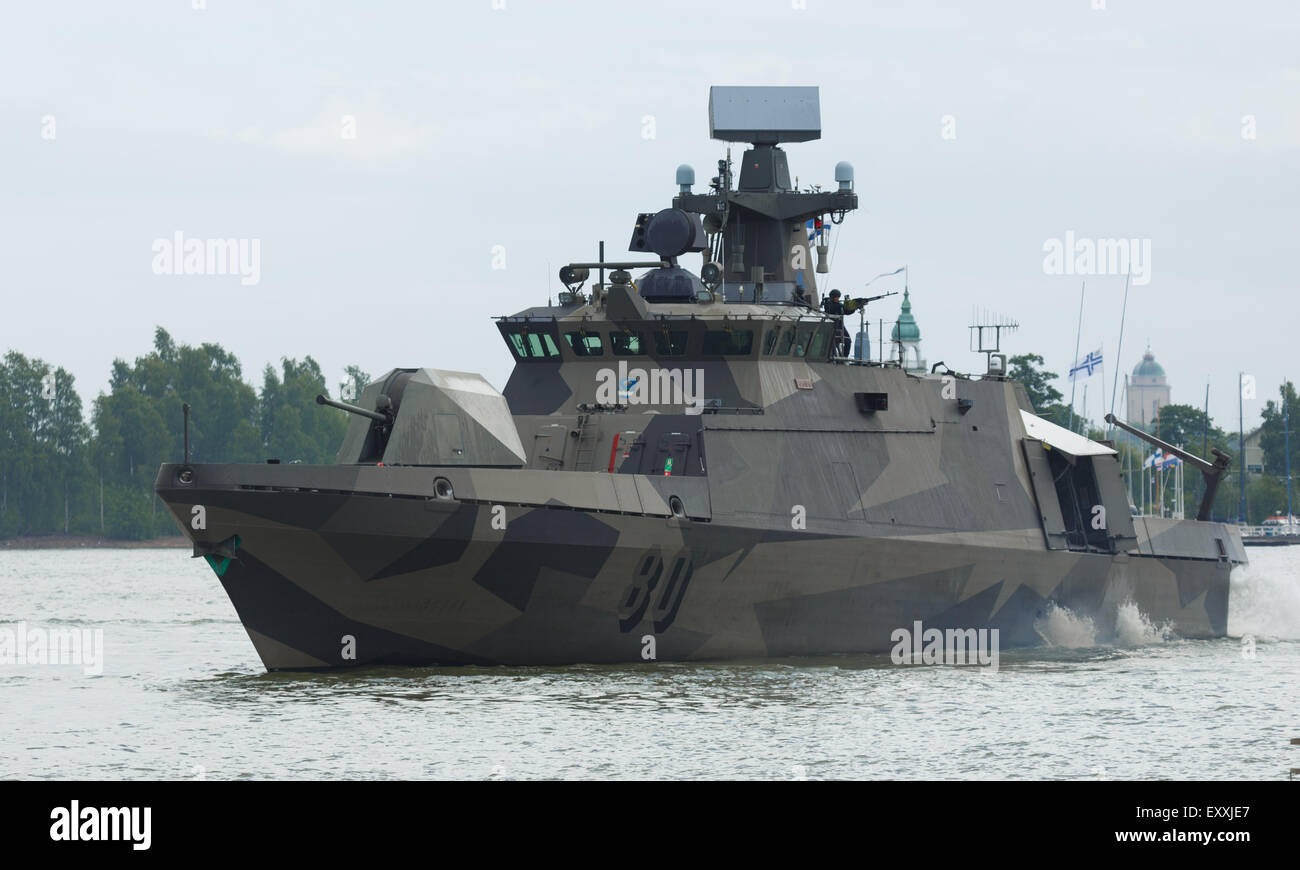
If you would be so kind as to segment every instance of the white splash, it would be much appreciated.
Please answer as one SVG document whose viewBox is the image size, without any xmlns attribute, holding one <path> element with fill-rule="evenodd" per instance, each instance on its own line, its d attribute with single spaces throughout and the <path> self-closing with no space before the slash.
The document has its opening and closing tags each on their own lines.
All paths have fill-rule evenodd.
<svg viewBox="0 0 1300 870">
<path fill-rule="evenodd" d="M 1092 617 L 1078 614 L 1067 607 L 1051 602 L 1042 616 L 1035 620 L 1034 628 L 1048 645 L 1076 649 L 1110 646 L 1133 647 L 1164 643 L 1175 635 L 1170 621 L 1156 625 L 1143 613 L 1135 602 L 1128 598 L 1117 608 L 1114 632 L 1107 631 L 1104 638 L 1099 636 L 1097 625 Z"/>
<path fill-rule="evenodd" d="M 1286 640 L 1300 640 L 1300 560 L 1292 547 L 1280 547 L 1250 554 L 1251 564 L 1236 567 L 1231 572 L 1227 634 L 1235 638 L 1247 635 Z"/>
<path fill-rule="evenodd" d="M 1115 634 L 1118 645 L 1130 647 L 1164 643 L 1173 636 L 1172 624 L 1167 621 L 1157 627 L 1141 611 L 1135 602 L 1130 599 L 1123 602 L 1117 609 Z"/>
<path fill-rule="evenodd" d="M 1079 616 L 1068 608 L 1060 606 L 1054 602 L 1050 602 L 1044 614 L 1035 620 L 1034 627 L 1038 634 L 1051 646 L 1074 648 L 1087 648 L 1097 646 L 1095 622 L 1089 617 Z"/>
</svg>

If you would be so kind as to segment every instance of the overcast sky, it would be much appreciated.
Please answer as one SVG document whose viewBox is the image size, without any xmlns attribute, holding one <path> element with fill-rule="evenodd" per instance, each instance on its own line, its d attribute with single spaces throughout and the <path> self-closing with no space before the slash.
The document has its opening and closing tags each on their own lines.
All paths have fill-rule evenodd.
<svg viewBox="0 0 1300 870">
<path fill-rule="evenodd" d="M 1044 273 L 1044 244 L 1054 238 L 1150 240 L 1150 283 L 1132 287 L 1121 364 L 1131 371 L 1148 343 L 1170 376 L 1174 401 L 1200 405 L 1208 379 L 1216 422 L 1235 429 L 1237 372 L 1255 375 L 1260 398 L 1246 403 L 1247 427 L 1284 375 L 1300 379 L 1297 246 L 1300 151 L 1300 3 L 1180 2 L 1061 0 L 1029 2 L 793 2 L 454 0 L 439 2 L 63 2 L 5 3 L 0 16 L 0 294 L 0 346 L 71 369 L 86 403 L 106 387 L 112 359 L 147 353 L 157 324 L 183 343 L 217 342 L 237 354 L 255 385 L 266 363 L 312 354 L 336 384 L 349 363 L 377 375 L 397 365 L 478 371 L 502 388 L 511 359 L 489 318 L 544 302 L 564 261 L 593 259 L 598 239 L 622 252 L 636 214 L 669 206 L 677 164 L 694 164 L 702 191 L 726 145 L 708 139 L 707 98 L 710 84 L 819 84 L 824 139 L 787 148 L 800 183 L 831 185 L 837 160 L 854 163 L 861 206 L 838 230 L 829 285 L 854 294 L 868 278 L 906 263 L 926 358 L 977 371 L 983 359 L 967 351 L 972 307 L 1000 312 L 1023 324 L 1004 349 L 1039 352 L 1063 376 L 1073 357 L 1081 277 Z M 261 277 L 155 275 L 154 241 L 184 237 L 258 240 Z M 1081 354 L 1103 345 L 1110 394 L 1124 277 L 1088 276 Z M 1089 413 L 1099 418 L 1101 377 L 1089 381 Z M 893 319 L 898 306 L 892 298 L 871 313 Z M 494 246 L 504 246 L 504 269 L 494 269 Z"/>
</svg>

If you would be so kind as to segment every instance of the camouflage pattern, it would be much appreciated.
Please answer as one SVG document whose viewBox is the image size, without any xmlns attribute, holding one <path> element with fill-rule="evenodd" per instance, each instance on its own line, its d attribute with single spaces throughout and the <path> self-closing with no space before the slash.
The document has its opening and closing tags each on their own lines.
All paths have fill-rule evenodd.
<svg viewBox="0 0 1300 870">
<path fill-rule="evenodd" d="M 889 651 L 891 632 L 916 620 L 940 629 L 999 628 L 1003 646 L 1040 642 L 1033 623 L 1053 601 L 1106 625 L 1126 599 L 1186 637 L 1221 636 L 1226 631 L 1228 570 L 1245 556 L 1235 529 L 1218 524 L 1130 517 L 1121 487 L 1111 487 L 1102 547 L 1051 548 L 1024 448 L 1023 394 L 1012 381 L 911 376 L 898 368 L 763 357 L 757 341 L 754 359 L 691 360 L 705 371 L 706 398 L 723 400 L 697 416 L 666 407 L 585 412 L 597 385 L 588 360 L 519 364 L 505 398 L 532 411 L 515 417 L 530 462 L 527 467 L 165 465 L 157 489 L 201 554 L 208 555 L 268 669 L 333 667 L 370 663 L 437 664 L 548 664 L 640 661 L 646 635 L 654 635 L 657 659 L 678 660 Z M 886 393 L 889 409 L 868 414 L 857 411 L 854 392 Z M 597 311 L 574 312 L 560 321 L 583 320 L 589 330 L 608 329 Z M 1113 456 L 1102 456 L 1096 474 L 1119 476 Z M 777 329 L 789 318 L 755 317 L 745 322 Z M 203 505 L 203 529 L 195 529 L 193 505 Z M 945 389 L 972 403 L 964 414 Z"/>
<path fill-rule="evenodd" d="M 1224 524 L 1132 517 L 1115 453 L 1095 443 L 1084 449 L 1046 425 L 1026 431 L 1027 396 L 1019 385 L 1001 377 L 928 374 L 835 358 L 834 320 L 789 300 L 793 281 L 816 298 L 812 269 L 787 265 L 785 247 L 808 256 L 807 216 L 857 207 L 852 190 L 802 193 L 781 187 L 784 155 L 775 152 L 772 189 L 678 195 L 681 210 L 732 216 L 718 233 L 728 270 L 774 284 L 679 301 L 648 301 L 617 272 L 590 294 L 497 320 L 516 367 L 501 395 L 475 374 L 396 368 L 365 390 L 335 466 L 164 464 L 155 487 L 200 556 L 213 565 L 267 669 L 332 668 L 376 663 L 545 665 L 887 652 L 899 628 L 998 629 L 1002 646 L 1040 643 L 1035 623 L 1054 602 L 1109 628 L 1127 600 L 1184 637 L 1220 637 L 1226 630 L 1230 568 L 1246 559 L 1237 530 Z"/>
</svg>

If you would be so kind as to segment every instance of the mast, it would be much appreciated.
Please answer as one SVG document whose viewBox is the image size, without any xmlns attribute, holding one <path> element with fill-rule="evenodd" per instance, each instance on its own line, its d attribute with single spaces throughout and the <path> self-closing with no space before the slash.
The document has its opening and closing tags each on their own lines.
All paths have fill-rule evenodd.
<svg viewBox="0 0 1300 870">
<path fill-rule="evenodd" d="M 1201 454 L 1203 456 L 1208 456 L 1208 427 L 1209 423 L 1208 408 L 1210 385 L 1208 379 L 1207 381 L 1205 400 L 1203 435 L 1203 444 Z"/>
<path fill-rule="evenodd" d="M 1207 382 L 1205 397 L 1202 456 L 1208 455 L 1208 425 L 1209 421 L 1208 412 L 1208 406 L 1210 386 L 1208 380 Z"/>
<path fill-rule="evenodd" d="M 1107 411 L 1105 383 L 1104 345 L 1102 349 L 1101 378 L 1101 389 L 1102 393 L 1101 402 L 1101 409 L 1103 419 Z"/>
<path fill-rule="evenodd" d="M 1243 384 L 1243 374 L 1239 372 L 1239 445 L 1241 457 L 1240 464 L 1240 493 L 1238 522 L 1245 525 L 1246 519 L 1246 471 L 1244 433 L 1244 407 Z"/>
<path fill-rule="evenodd" d="M 1284 377 L 1281 389 L 1283 409 L 1284 447 L 1286 461 L 1285 466 L 1287 481 L 1287 533 L 1294 533 L 1292 506 L 1292 490 L 1289 439 L 1289 411 L 1286 388 L 1288 383 L 1287 379 Z"/>
<path fill-rule="evenodd" d="M 1074 357 L 1071 362 L 1071 384 L 1072 382 L 1069 422 L 1067 428 L 1073 431 L 1075 388 L 1077 384 L 1077 377 L 1073 370 L 1078 363 L 1078 357 L 1081 335 L 1081 331 L 1084 297 L 1084 292 L 1086 288 L 1086 282 L 1081 282 L 1081 292 L 1077 331 L 1076 332 L 1076 351 Z"/>
<path fill-rule="evenodd" d="M 1132 452 L 1132 436 L 1126 439 L 1129 443 L 1129 448 L 1125 452 L 1126 457 L 1127 473 L 1126 479 L 1127 481 L 1130 502 L 1136 505 L 1136 500 L 1134 492 L 1133 483 Z M 1127 395 L 1129 375 L 1125 372 L 1124 379 L 1124 391 L 1126 406 L 1126 417 L 1127 419 L 1128 397 Z M 1112 423 L 1111 430 L 1113 436 L 1115 426 Z M 1117 370 L 1116 374 L 1118 377 L 1118 355 L 1117 358 Z M 1112 396 L 1112 405 L 1114 400 Z"/>
<path fill-rule="evenodd" d="M 709 240 L 700 249 L 716 257 L 725 300 L 787 305 L 796 301 L 796 287 L 810 304 L 818 302 L 816 274 L 827 272 L 825 235 L 829 225 L 839 225 L 858 205 L 852 166 L 844 161 L 835 166 L 836 189 L 800 191 L 792 184 L 788 158 L 781 145 L 821 139 L 819 91 L 816 87 L 715 86 L 710 89 L 709 120 L 713 140 L 751 143 L 741 159 L 734 190 L 730 157 L 722 161 L 708 193 L 694 193 L 683 183 L 672 207 L 696 216 Z M 809 238 L 804 227 L 812 221 L 813 238 Z"/>
<path fill-rule="evenodd" d="M 1126 275 L 1124 299 L 1122 308 L 1120 330 L 1116 353 L 1115 382 L 1113 386 L 1110 414 L 1114 413 L 1115 394 L 1118 388 L 1118 380 L 1122 350 L 1122 343 L 1126 316 L 1127 300 L 1129 288 L 1129 280 L 1131 276 L 1131 269 Z M 1125 376 L 1126 386 L 1125 391 L 1127 400 L 1127 382 L 1128 376 L 1126 372 Z M 1110 432 L 1113 433 L 1115 427 L 1111 426 Z"/>
</svg>

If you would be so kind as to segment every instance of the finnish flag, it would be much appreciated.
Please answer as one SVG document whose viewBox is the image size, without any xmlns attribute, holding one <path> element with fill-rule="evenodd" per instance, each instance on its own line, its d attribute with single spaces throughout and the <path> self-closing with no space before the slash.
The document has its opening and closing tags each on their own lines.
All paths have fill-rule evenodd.
<svg viewBox="0 0 1300 870">
<path fill-rule="evenodd" d="M 1069 370 L 1069 376 L 1070 380 L 1074 380 L 1080 377 L 1086 378 L 1092 376 L 1102 365 L 1102 351 L 1100 348 L 1088 354 L 1088 355 L 1081 360 L 1077 361 L 1073 367 Z"/>
</svg>

